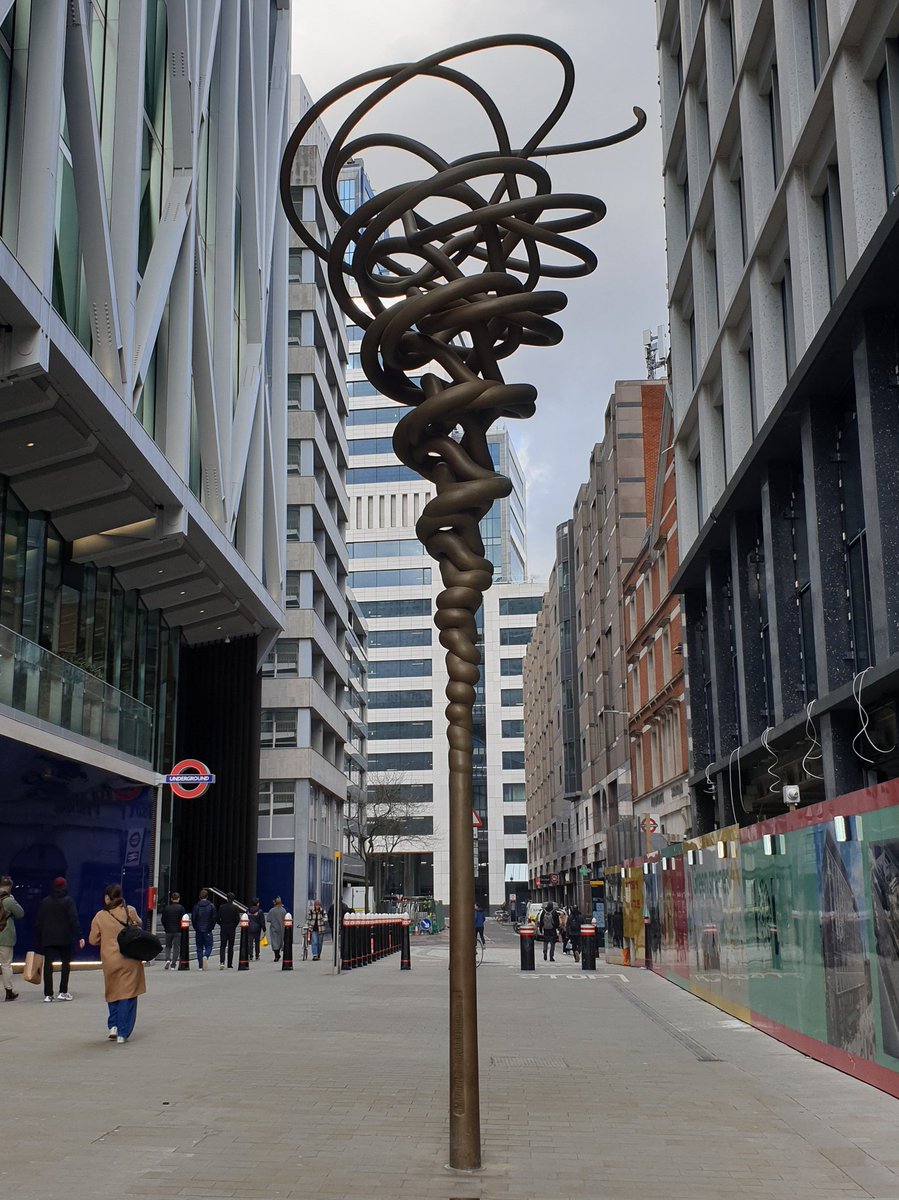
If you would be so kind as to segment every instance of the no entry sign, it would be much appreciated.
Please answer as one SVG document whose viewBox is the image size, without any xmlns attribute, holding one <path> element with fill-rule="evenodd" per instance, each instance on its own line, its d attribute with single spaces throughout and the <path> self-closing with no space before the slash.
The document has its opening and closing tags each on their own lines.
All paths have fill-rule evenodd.
<svg viewBox="0 0 899 1200">
<path fill-rule="evenodd" d="M 207 790 L 209 785 L 215 782 L 215 775 L 210 772 L 208 766 L 198 760 L 190 759 L 184 759 L 177 763 L 165 777 L 165 781 L 171 788 L 174 794 L 182 798 L 196 798 L 204 794 Z"/>
</svg>

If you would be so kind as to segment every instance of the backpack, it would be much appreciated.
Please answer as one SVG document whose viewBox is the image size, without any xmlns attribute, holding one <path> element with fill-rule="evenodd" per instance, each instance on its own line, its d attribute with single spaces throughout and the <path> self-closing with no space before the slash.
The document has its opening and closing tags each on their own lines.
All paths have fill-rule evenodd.
<svg viewBox="0 0 899 1200">
<path fill-rule="evenodd" d="M 544 909 L 541 913 L 539 921 L 540 930 L 545 934 L 555 933 L 558 925 L 558 915 L 555 909 L 551 910 Z"/>
</svg>

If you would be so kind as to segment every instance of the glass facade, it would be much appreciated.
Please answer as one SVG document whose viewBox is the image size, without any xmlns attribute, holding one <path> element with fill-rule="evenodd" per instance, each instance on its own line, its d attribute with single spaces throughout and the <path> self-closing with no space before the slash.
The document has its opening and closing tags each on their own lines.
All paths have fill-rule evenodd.
<svg viewBox="0 0 899 1200">
<path fill-rule="evenodd" d="M 433 702 L 431 690 L 414 690 L 394 691 L 371 691 L 368 695 L 368 709 L 431 707 Z"/>
<path fill-rule="evenodd" d="M 71 544 L 65 542 L 44 514 L 26 511 L 8 482 L 0 476 L 0 638 L 4 665 L 0 670 L 0 703 L 158 765 L 173 759 L 174 701 L 178 672 L 180 633 L 168 626 L 157 610 L 150 610 L 135 591 L 125 591 L 112 569 L 73 561 Z"/>
</svg>

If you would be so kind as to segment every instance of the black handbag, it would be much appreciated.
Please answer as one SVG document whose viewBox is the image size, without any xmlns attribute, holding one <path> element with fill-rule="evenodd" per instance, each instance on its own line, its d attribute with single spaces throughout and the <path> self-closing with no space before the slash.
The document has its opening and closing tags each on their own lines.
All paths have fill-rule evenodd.
<svg viewBox="0 0 899 1200">
<path fill-rule="evenodd" d="M 117 938 L 119 950 L 123 957 L 144 962 L 152 960 L 162 952 L 162 943 L 152 932 L 145 930 L 140 926 L 132 923 L 126 906 L 126 922 L 121 922 L 114 918 L 123 927 Z"/>
</svg>

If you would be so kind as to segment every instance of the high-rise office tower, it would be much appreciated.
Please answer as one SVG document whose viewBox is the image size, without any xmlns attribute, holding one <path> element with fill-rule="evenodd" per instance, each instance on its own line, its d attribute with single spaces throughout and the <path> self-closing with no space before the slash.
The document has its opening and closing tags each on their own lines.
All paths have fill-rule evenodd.
<svg viewBox="0 0 899 1200">
<path fill-rule="evenodd" d="M 378 856 L 373 883 L 377 897 L 399 893 L 448 899 L 448 772 L 444 714 L 446 677 L 444 653 L 432 624 L 435 598 L 442 586 L 438 570 L 415 537 L 415 522 L 434 492 L 432 486 L 397 460 L 392 449 L 392 431 L 405 410 L 393 401 L 379 395 L 362 374 L 359 361 L 360 328 L 349 325 L 348 449 L 350 584 L 368 625 L 369 788 L 402 799 L 409 834 Z M 507 429 L 489 435 L 494 464 L 513 481 L 512 495 L 497 503 L 481 524 L 486 552 L 497 568 L 478 620 L 482 636 L 481 678 L 475 707 L 473 849 L 477 864 L 476 891 L 482 902 L 497 906 L 523 888 L 526 875 L 522 661 L 544 589 L 526 582 L 526 488 Z M 345 167 L 339 187 L 343 205 L 351 210 L 371 189 L 359 160 Z"/>
<path fill-rule="evenodd" d="M 364 787 L 365 751 L 365 627 L 346 593 L 347 562 L 346 533 L 348 502 L 346 488 L 347 345 L 344 319 L 335 305 L 320 262 L 294 236 L 285 266 L 288 274 L 287 365 L 286 626 L 263 667 L 259 826 L 258 893 L 267 905 L 276 894 L 300 914 L 309 899 L 319 898 L 327 909 L 334 897 L 335 852 L 342 850 L 347 786 Z M 319 122 L 295 157 L 291 181 L 294 203 L 317 237 L 327 239 L 330 219 L 320 194 L 320 167 L 329 139 Z M 292 125 L 311 103 L 301 78 L 291 80 Z M 357 861 L 346 859 L 348 882 L 360 882 Z"/>
<path fill-rule="evenodd" d="M 289 14 L 286 0 L 239 5 L 18 3 L 0 5 L 0 71 L 4 100 L 0 117 L 0 522 L 3 552 L 0 597 L 0 751 L 5 799 L 0 809 L 0 870 L 13 874 L 27 908 L 57 874 L 65 876 L 84 920 L 96 909 L 106 882 L 122 881 L 128 898 L 143 911 L 149 885 L 174 883 L 186 896 L 206 882 L 245 892 L 254 884 L 260 665 L 282 622 L 286 359 L 286 225 L 276 206 L 278 156 L 286 125 Z M 178 801 L 158 780 L 180 757 L 206 762 L 217 780 L 203 797 Z"/>
<path fill-rule="evenodd" d="M 899 679 L 899 535 L 894 502 L 899 429 L 894 281 L 899 241 L 899 71 L 896 0 L 756 4 L 658 2 L 680 569 L 674 586 L 685 595 L 696 832 L 782 813 L 788 797 L 802 804 L 838 796 L 899 774 L 897 683 Z"/>
</svg>

